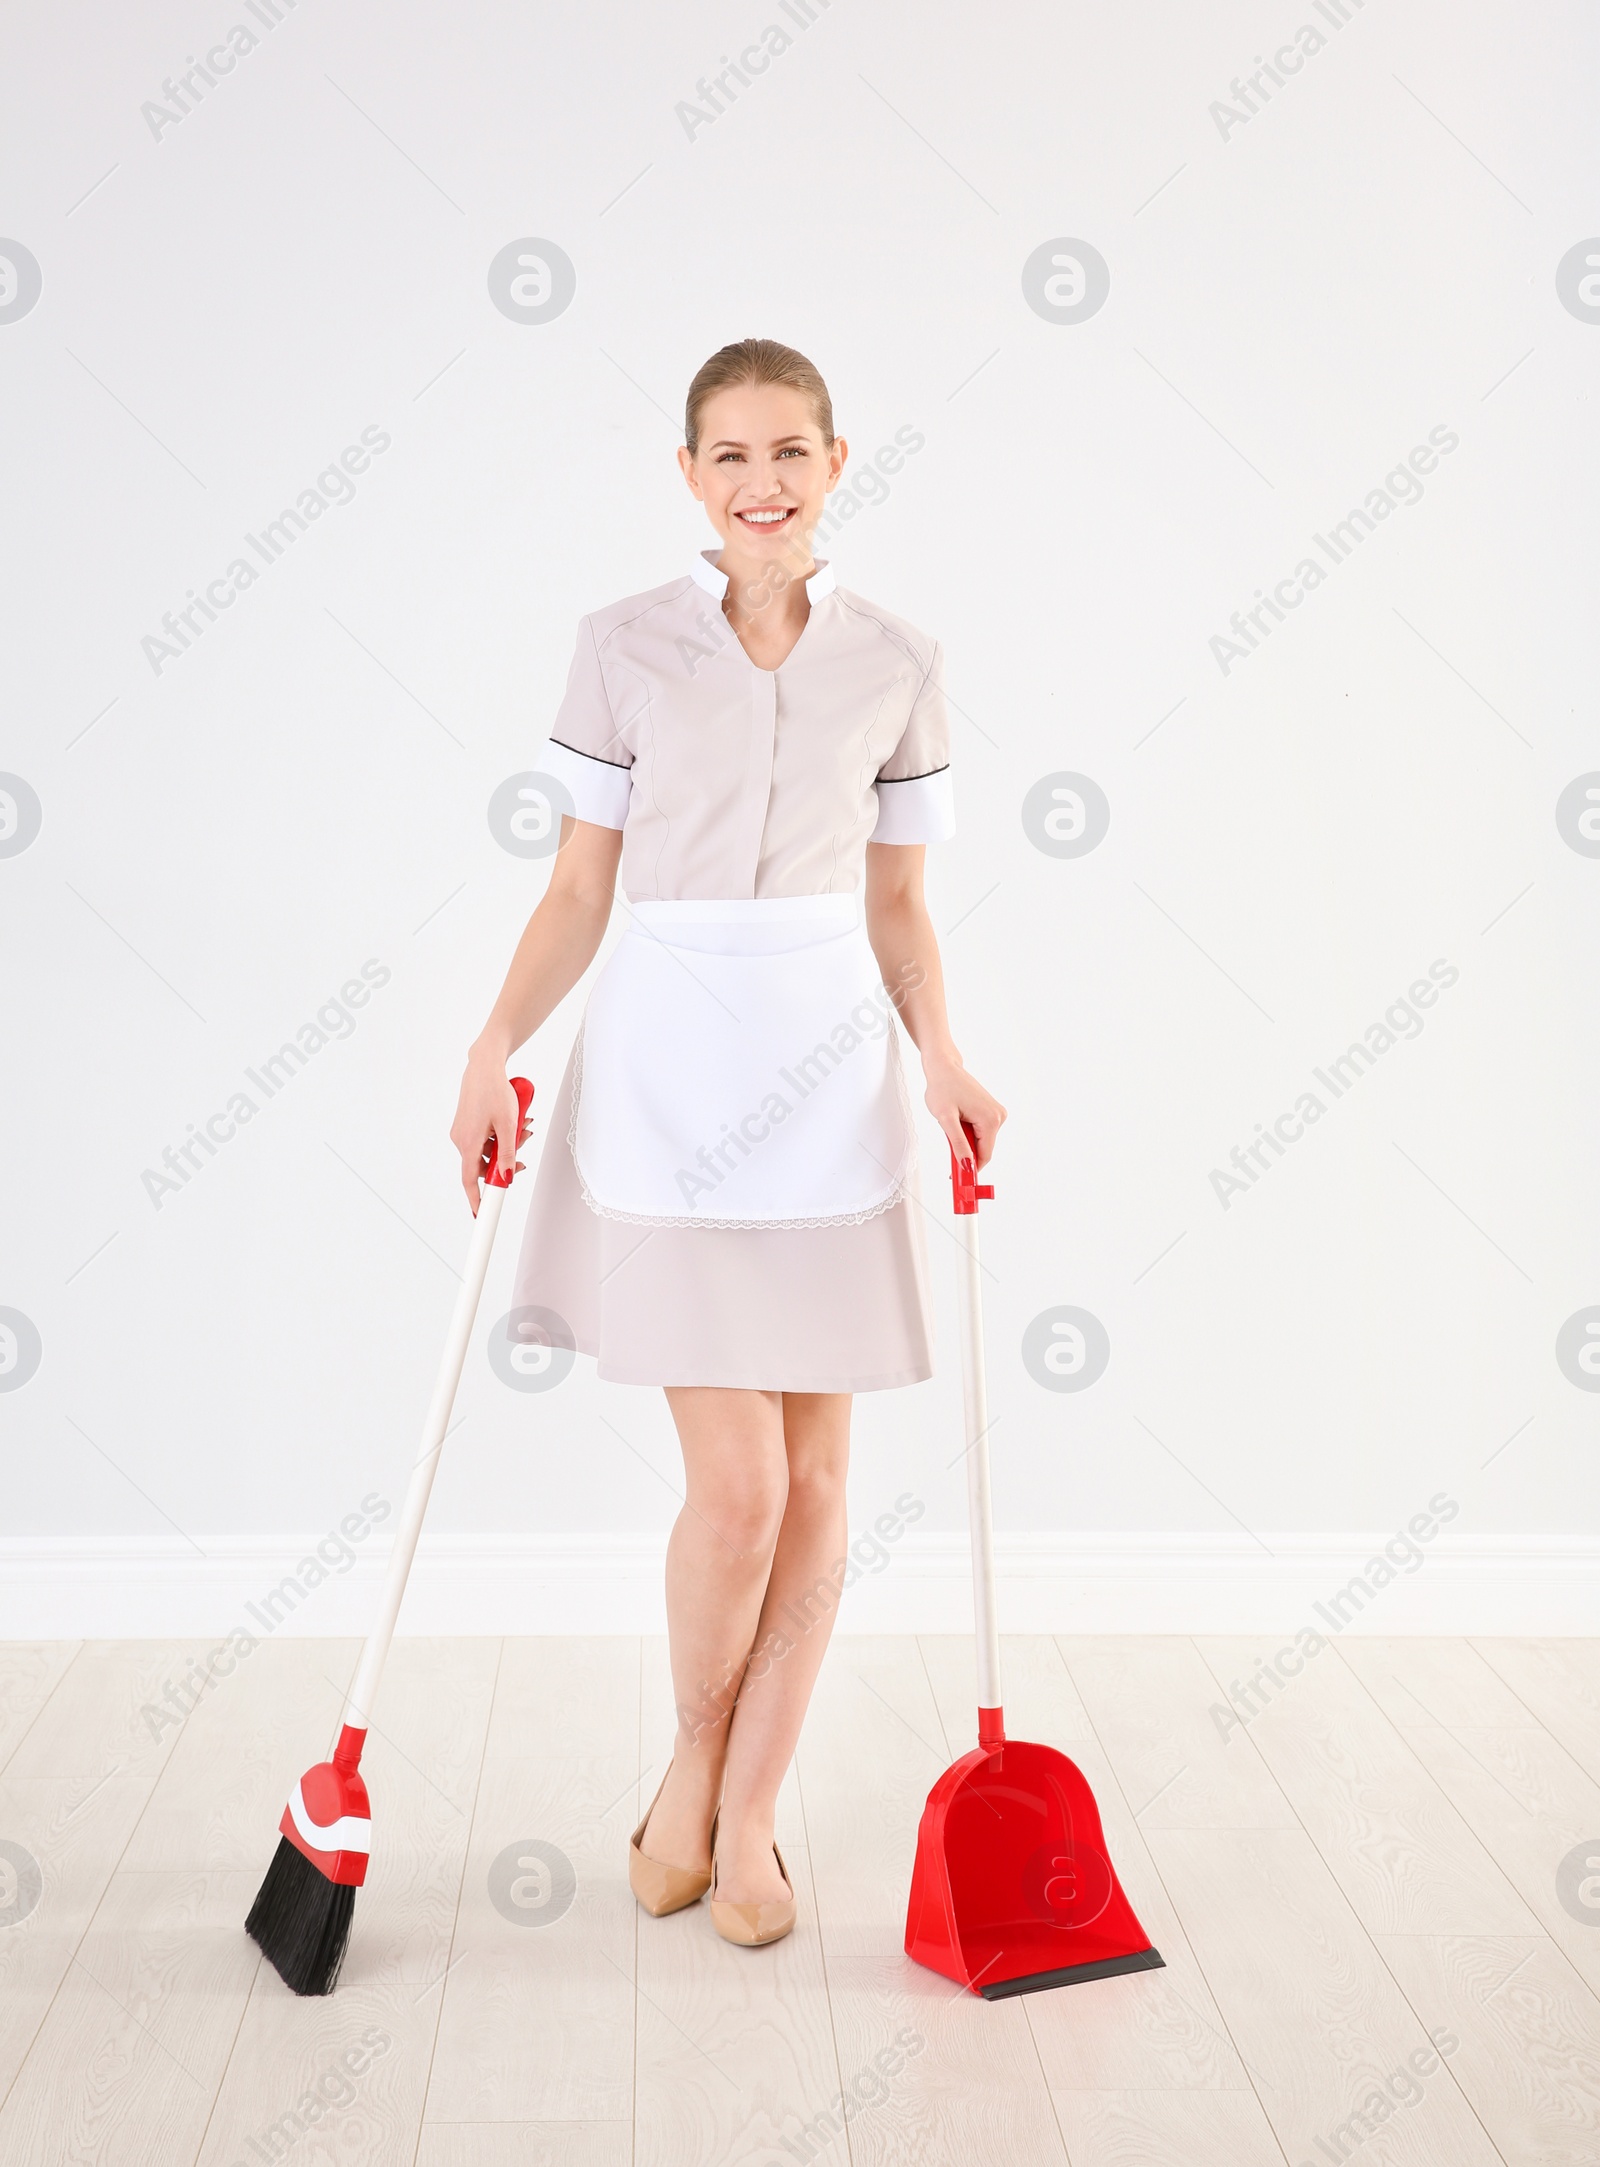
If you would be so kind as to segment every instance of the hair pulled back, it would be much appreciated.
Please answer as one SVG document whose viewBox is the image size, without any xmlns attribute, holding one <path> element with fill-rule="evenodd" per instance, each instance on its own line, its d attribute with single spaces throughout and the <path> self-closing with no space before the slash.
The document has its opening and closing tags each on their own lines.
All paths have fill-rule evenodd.
<svg viewBox="0 0 1600 2167">
<path fill-rule="evenodd" d="M 782 385 L 800 392 L 810 401 L 813 416 L 825 444 L 832 447 L 834 436 L 831 402 L 825 380 L 812 362 L 797 350 L 772 339 L 748 338 L 722 347 L 701 366 L 692 381 L 686 399 L 685 443 L 691 457 L 698 453 L 700 424 L 706 403 L 719 391 L 741 385 Z"/>
</svg>

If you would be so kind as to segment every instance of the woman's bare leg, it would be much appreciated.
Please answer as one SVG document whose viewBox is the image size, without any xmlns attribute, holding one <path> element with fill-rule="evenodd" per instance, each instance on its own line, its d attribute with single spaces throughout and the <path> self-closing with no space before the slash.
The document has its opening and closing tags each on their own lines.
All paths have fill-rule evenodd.
<svg viewBox="0 0 1600 2167">
<path fill-rule="evenodd" d="M 666 1596 L 677 1723 L 673 1763 L 640 1847 L 653 1859 L 690 1868 L 709 1865 L 709 1827 L 721 1793 L 731 1714 L 757 1630 L 782 1524 L 789 1483 L 783 1402 L 779 1393 L 717 1388 L 667 1388 L 667 1396 L 683 1450 L 687 1499 L 668 1540 Z"/>
<path fill-rule="evenodd" d="M 845 1487 L 851 1410 L 851 1395 L 785 1393 L 782 1397 L 783 1438 L 788 1468 L 787 1499 L 749 1660 L 728 1734 L 718 1834 L 718 1897 L 747 1902 L 777 1901 L 787 1893 L 772 1850 L 776 1796 L 790 1764 L 832 1627 L 848 1553 Z"/>
<path fill-rule="evenodd" d="M 786 1893 L 772 1851 L 776 1797 L 792 1756 L 832 1626 L 847 1554 L 845 1495 L 851 1400 L 846 1394 L 782 1394 L 712 1388 L 667 1388 L 684 1453 L 687 1501 L 668 1544 L 667 1607 L 678 1722 L 673 1764 L 641 1845 L 648 1856 L 686 1867 L 707 1865 L 709 1824 L 720 1800 L 718 1895 L 733 1901 L 777 1901 Z"/>
</svg>

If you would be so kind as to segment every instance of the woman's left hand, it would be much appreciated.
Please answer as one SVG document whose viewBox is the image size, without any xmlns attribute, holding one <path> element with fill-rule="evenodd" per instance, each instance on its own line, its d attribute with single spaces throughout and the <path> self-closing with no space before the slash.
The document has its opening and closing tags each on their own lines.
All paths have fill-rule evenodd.
<svg viewBox="0 0 1600 2167">
<path fill-rule="evenodd" d="M 926 1081 L 925 1103 L 940 1125 L 960 1160 L 967 1160 L 973 1155 L 962 1128 L 963 1120 L 973 1128 L 977 1145 L 976 1166 L 981 1170 L 990 1160 L 999 1128 L 1007 1118 L 1007 1110 L 955 1059 L 923 1063 Z"/>
</svg>

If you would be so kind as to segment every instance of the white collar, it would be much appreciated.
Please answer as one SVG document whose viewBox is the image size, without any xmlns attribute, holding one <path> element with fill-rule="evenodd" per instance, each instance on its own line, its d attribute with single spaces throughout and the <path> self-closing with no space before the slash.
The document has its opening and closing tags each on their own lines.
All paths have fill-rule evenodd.
<svg viewBox="0 0 1600 2167">
<path fill-rule="evenodd" d="M 721 601 L 727 593 L 728 576 L 711 562 L 712 556 L 721 552 L 702 551 L 695 554 L 690 562 L 689 573 L 695 583 Z M 808 575 L 805 582 L 809 601 L 814 603 L 834 591 L 835 579 L 830 560 L 818 560 L 812 574 Z"/>
</svg>

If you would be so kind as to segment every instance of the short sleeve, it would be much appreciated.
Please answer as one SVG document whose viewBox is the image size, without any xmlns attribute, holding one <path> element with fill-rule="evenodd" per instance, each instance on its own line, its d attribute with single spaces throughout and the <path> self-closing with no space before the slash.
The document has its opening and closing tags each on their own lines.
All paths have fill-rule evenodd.
<svg viewBox="0 0 1600 2167">
<path fill-rule="evenodd" d="M 541 761 L 541 769 L 563 784 L 571 796 L 576 819 L 617 830 L 625 825 L 630 801 L 632 756 L 617 729 L 605 685 L 591 619 L 581 620 L 565 693 Z"/>
<path fill-rule="evenodd" d="M 875 780 L 880 812 L 870 840 L 883 843 L 922 844 L 949 839 L 955 832 L 954 803 L 949 760 L 950 727 L 944 694 L 942 648 L 935 643 L 932 660 L 915 699 L 902 738 Z"/>
</svg>

